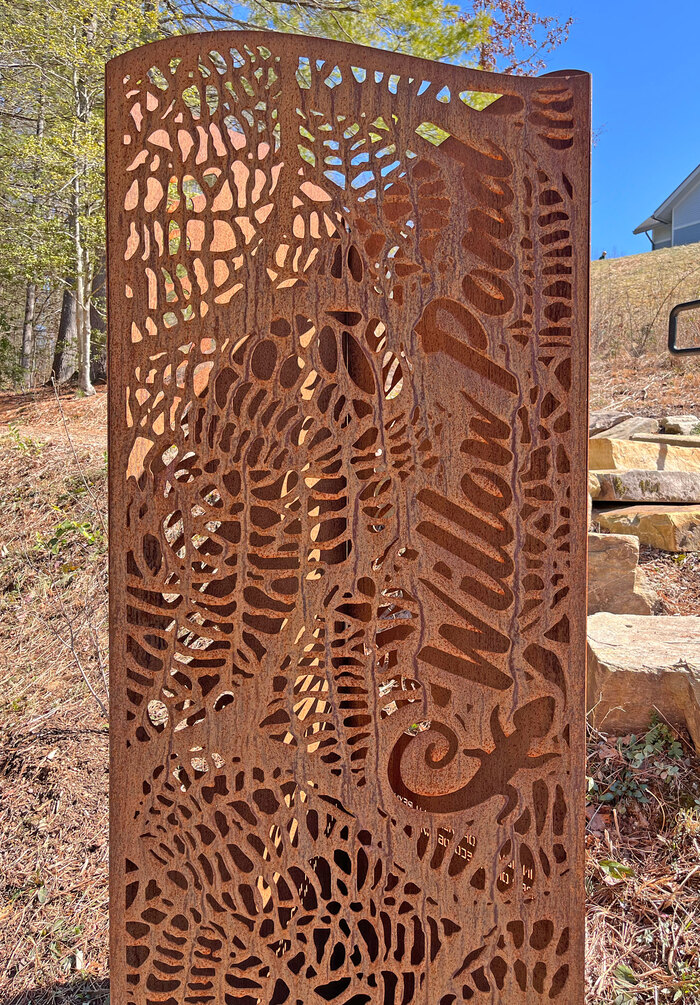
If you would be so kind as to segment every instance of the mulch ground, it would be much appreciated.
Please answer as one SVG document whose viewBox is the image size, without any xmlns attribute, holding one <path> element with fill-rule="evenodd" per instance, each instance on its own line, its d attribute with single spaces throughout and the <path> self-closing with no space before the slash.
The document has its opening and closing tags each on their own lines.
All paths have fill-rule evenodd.
<svg viewBox="0 0 700 1005">
<path fill-rule="evenodd" d="M 106 397 L 104 389 L 92 399 L 68 392 L 58 403 L 52 389 L 20 395 L 0 395 L 0 715 L 0 1002 L 4 1005 L 70 1005 L 108 1000 L 107 917 L 107 841 L 108 723 L 97 702 L 106 703 Z"/>
<path fill-rule="evenodd" d="M 686 553 L 673 554 L 642 545 L 640 549 L 639 567 L 643 570 L 646 580 L 656 593 L 659 603 L 658 609 L 653 613 L 668 615 L 700 615 L 700 553 Z"/>
<path fill-rule="evenodd" d="M 107 996 L 107 831 L 108 734 L 105 722 L 90 716 L 84 701 L 55 715 L 0 734 L 0 829 L 3 838 L 0 853 L 0 960 L 0 986 L 3 1004 L 40 1005 L 97 1001 Z"/>
<path fill-rule="evenodd" d="M 591 730 L 588 761 L 589 783 L 586 838 L 587 854 L 587 1002 L 629 1005 L 664 1002 L 700 1002 L 700 763 L 687 737 L 658 723 L 644 736 L 611 737 Z"/>
</svg>

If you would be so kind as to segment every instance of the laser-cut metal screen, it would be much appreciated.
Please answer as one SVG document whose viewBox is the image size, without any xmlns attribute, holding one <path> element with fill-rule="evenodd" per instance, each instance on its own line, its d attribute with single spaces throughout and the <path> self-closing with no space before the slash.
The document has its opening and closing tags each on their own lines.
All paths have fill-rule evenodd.
<svg viewBox="0 0 700 1005">
<path fill-rule="evenodd" d="M 464 1002 L 582 1001 L 583 912 L 582 841 L 585 595 L 589 78 L 574 72 L 534 79 L 488 74 L 322 40 L 262 33 L 223 32 L 170 39 L 120 56 L 108 66 L 112 699 L 112 1002 L 147 1005 L 457 1005 Z M 491 104 L 475 111 L 477 92 L 489 92 Z"/>
</svg>

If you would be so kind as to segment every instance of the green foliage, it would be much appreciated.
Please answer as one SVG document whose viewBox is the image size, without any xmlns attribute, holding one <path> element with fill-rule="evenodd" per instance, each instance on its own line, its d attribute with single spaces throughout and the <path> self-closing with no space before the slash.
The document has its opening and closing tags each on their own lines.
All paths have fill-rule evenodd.
<svg viewBox="0 0 700 1005">
<path fill-rule="evenodd" d="M 44 443 L 22 434 L 16 424 L 12 423 L 8 423 L 7 428 L 7 434 L 14 448 L 24 455 L 31 457 L 38 457 L 41 453 L 44 447 Z"/>
<path fill-rule="evenodd" d="M 251 24 L 274 30 L 321 36 L 411 54 L 429 59 L 467 62 L 474 57 L 479 47 L 488 41 L 491 18 L 483 10 L 467 18 L 458 5 L 436 0 L 408 0 L 398 3 L 393 0 L 360 0 L 354 4 L 343 0 L 328 0 L 312 5 L 297 5 L 293 3 L 245 3 Z"/>
<path fill-rule="evenodd" d="M 22 371 L 19 360 L 19 354 L 17 348 L 14 344 L 9 333 L 0 331 L 0 386 L 15 385 L 22 379 Z"/>
<path fill-rule="evenodd" d="M 12 322 L 5 304 L 0 303 L 0 387 L 14 386 L 22 379 L 22 373 L 18 350 L 12 339 Z M 6 261 L 4 257 L 0 261 L 0 298 L 4 287 L 3 277 L 6 273 Z M 10 235 L 3 235 L 5 240 Z"/>
<path fill-rule="evenodd" d="M 653 721 L 648 731 L 640 737 L 635 734 L 619 739 L 608 760 L 609 771 L 597 773 L 588 779 L 588 796 L 590 802 L 617 806 L 619 813 L 624 813 L 632 800 L 643 804 L 649 802 L 652 781 L 669 783 L 678 775 L 680 768 L 679 762 L 684 753 L 682 745 L 668 726 L 660 721 Z M 611 869 L 617 863 L 610 863 Z"/>
<path fill-rule="evenodd" d="M 50 536 L 46 537 L 37 533 L 37 550 L 46 551 L 51 555 L 56 556 L 76 543 L 84 543 L 91 549 L 101 550 L 105 544 L 104 534 L 100 528 L 95 527 L 89 519 L 77 520 L 63 514 L 63 512 L 57 505 L 52 508 L 63 517 L 53 527 Z M 73 571 L 71 568 L 64 571 Z"/>
<path fill-rule="evenodd" d="M 604 874 L 615 880 L 621 880 L 630 877 L 634 874 L 634 869 L 628 865 L 609 859 L 603 859 L 598 862 L 598 865 Z"/>
<path fill-rule="evenodd" d="M 81 308 L 88 309 L 92 275 L 99 272 L 104 255 L 104 66 L 109 57 L 159 36 L 156 8 L 130 0 L 66 0 L 61 4 L 22 0 L 0 0 L 0 80 L 3 113 L 0 119 L 0 224 L 3 234 L 3 256 L 0 265 L 0 293 L 16 333 L 22 325 L 26 283 L 36 283 L 40 312 L 51 299 L 58 305 L 65 286 L 84 289 Z M 3 370 L 3 348 L 0 344 L 0 376 Z"/>
<path fill-rule="evenodd" d="M 613 973 L 617 983 L 622 985 L 623 990 L 618 993 L 613 1001 L 615 1005 L 630 1005 L 637 1002 L 637 996 L 630 993 L 623 988 L 637 985 L 638 979 L 633 970 L 626 963 L 620 963 L 615 968 Z"/>
<path fill-rule="evenodd" d="M 633 768 L 639 768 L 648 759 L 654 757 L 657 766 L 659 762 L 655 758 L 666 759 L 679 759 L 683 754 L 683 747 L 672 731 L 666 724 L 656 721 L 642 738 L 638 738 L 632 733 L 625 749 L 625 755 Z M 677 772 L 677 767 L 667 765 L 665 769 L 667 773 Z"/>
</svg>

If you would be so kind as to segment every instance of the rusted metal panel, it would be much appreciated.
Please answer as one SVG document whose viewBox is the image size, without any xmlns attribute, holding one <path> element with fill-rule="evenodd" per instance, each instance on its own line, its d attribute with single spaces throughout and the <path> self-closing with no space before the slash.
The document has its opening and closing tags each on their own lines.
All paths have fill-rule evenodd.
<svg viewBox="0 0 700 1005">
<path fill-rule="evenodd" d="M 497 75 L 316 39 L 261 33 L 220 33 L 169 39 L 118 57 L 108 66 L 112 743 L 112 1000 L 116 1005 L 158 1003 L 449 1005 L 465 1002 L 583 1001 L 583 783 L 589 146 L 589 77 L 572 71 L 536 79 Z M 471 91 L 501 95 L 480 112 L 466 104 Z"/>
</svg>

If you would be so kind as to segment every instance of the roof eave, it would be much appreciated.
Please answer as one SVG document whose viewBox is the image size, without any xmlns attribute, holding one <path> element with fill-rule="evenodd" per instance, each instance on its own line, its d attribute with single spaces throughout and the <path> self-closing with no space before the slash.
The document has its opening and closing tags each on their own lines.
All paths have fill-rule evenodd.
<svg viewBox="0 0 700 1005">
<path fill-rule="evenodd" d="M 680 184 L 662 204 L 657 208 L 653 214 L 633 231 L 634 234 L 640 234 L 660 225 L 670 225 L 672 221 L 673 206 L 684 194 L 687 190 L 695 186 L 700 180 L 700 165 L 698 165 Z"/>
<path fill-rule="evenodd" d="M 651 218 L 663 223 L 671 223 L 671 217 L 674 206 L 683 195 L 700 181 L 700 165 L 698 165 L 680 184 L 671 194 L 655 211 Z"/>
<path fill-rule="evenodd" d="M 635 235 L 644 233 L 660 225 L 663 225 L 667 222 L 660 220 L 653 216 L 651 216 L 634 229 L 633 233 Z"/>
</svg>

